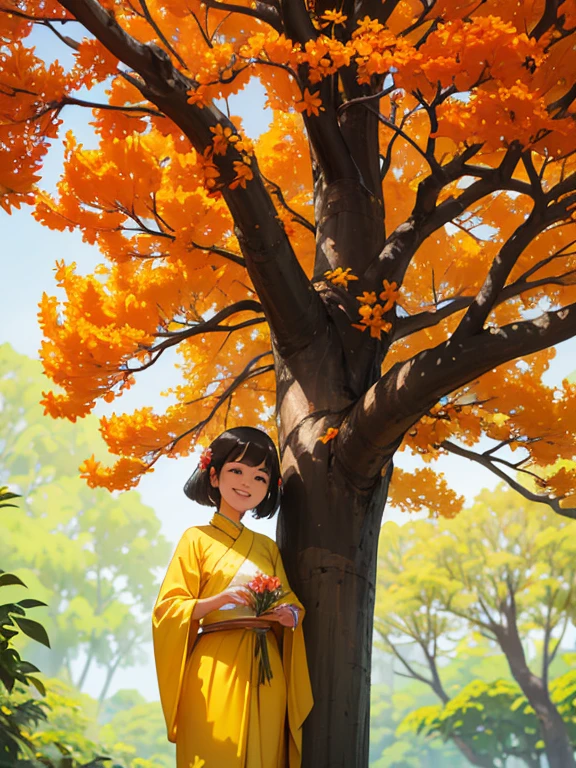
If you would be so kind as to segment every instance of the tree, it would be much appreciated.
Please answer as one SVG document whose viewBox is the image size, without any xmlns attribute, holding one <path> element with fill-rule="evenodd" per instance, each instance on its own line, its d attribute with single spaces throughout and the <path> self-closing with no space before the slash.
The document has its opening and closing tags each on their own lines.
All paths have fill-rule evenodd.
<svg viewBox="0 0 576 768">
<path fill-rule="evenodd" d="M 443 706 L 436 705 L 418 709 L 407 716 L 398 729 L 398 734 L 407 737 L 415 733 L 436 736 L 440 735 L 445 739 L 468 742 L 472 746 L 479 764 L 505 768 L 511 759 L 518 759 L 529 768 L 540 768 L 545 745 L 540 736 L 537 717 L 516 683 L 501 679 L 488 683 L 475 679 Z M 576 731 L 574 727 L 574 687 L 576 676 L 573 671 L 553 681 L 550 687 L 551 700 L 564 715 L 564 722 L 572 744 L 576 747 Z M 557 692 L 572 687 L 572 698 L 566 705 L 561 699 Z"/>
<path fill-rule="evenodd" d="M 293 585 L 308 607 L 306 634 L 316 703 L 304 733 L 305 766 L 365 766 L 368 758 L 369 684 L 377 541 L 395 452 L 403 445 L 430 459 L 448 451 L 479 462 L 527 497 L 574 517 L 575 472 L 546 470 L 559 458 L 571 458 L 575 386 L 549 387 L 541 381 L 556 344 L 575 335 L 574 240 L 574 11 L 569 0 L 532 3 L 392 0 L 270 0 L 227 2 L 216 0 L 2 0 L 5 49 L 2 94 L 2 205 L 7 209 L 31 201 L 37 220 L 57 230 L 79 228 L 108 260 L 94 275 L 77 275 L 73 264 L 59 263 L 55 277 L 66 298 L 42 298 L 43 367 L 59 389 L 43 398 L 48 413 L 74 420 L 90 412 L 99 399 L 114 400 L 170 348 L 180 351 L 182 380 L 163 414 L 150 407 L 101 419 L 102 433 L 118 461 L 111 467 L 87 458 L 82 471 L 90 485 L 127 489 L 163 455 L 182 457 L 232 423 L 259 421 L 271 430 L 275 413 L 286 486 L 278 537 Z M 63 176 L 55 198 L 34 191 L 47 145 L 57 137 L 63 110 L 92 108 L 99 146 L 86 150 L 68 133 Z M 264 85 L 274 118 L 269 130 L 253 143 L 225 105 L 254 76 Z M 438 508 L 451 515 L 462 505 L 439 476 L 421 473 L 412 480 L 398 475 L 399 488 L 411 487 L 414 503 L 435 484 Z M 42 63 L 26 39 L 36 24 L 51 30 L 75 64 Z M 574 766 L 570 746 L 564 741 L 550 766 Z M 89 102 L 78 89 L 107 85 L 107 97 Z M 510 472 L 537 475 L 537 490 L 522 485 Z M 488 451 L 474 450 L 482 436 L 494 441 Z"/>
<path fill-rule="evenodd" d="M 7 474 L 23 495 L 22 506 L 23 514 L 6 516 L 0 547 L 0 559 L 4 565 L 17 570 L 48 608 L 42 613 L 52 642 L 48 651 L 32 650 L 33 661 L 49 676 L 64 675 L 81 689 L 92 666 L 97 664 L 103 671 L 100 701 L 106 697 L 114 675 L 119 668 L 129 667 L 141 659 L 144 645 L 150 642 L 149 614 L 157 589 L 157 568 L 166 561 L 171 547 L 160 532 L 160 522 L 151 508 L 143 505 L 137 492 L 132 491 L 115 498 L 105 491 L 88 487 L 77 475 L 77 469 L 87 449 L 98 445 L 96 419 L 85 420 L 80 428 L 64 423 L 55 424 L 44 417 L 38 404 L 44 384 L 39 363 L 16 353 L 7 344 L 0 347 L 0 432 L 0 478 Z M 82 666 L 73 674 L 72 664 L 80 658 Z"/>
<path fill-rule="evenodd" d="M 402 666 L 403 673 L 429 687 L 444 706 L 444 712 L 428 732 L 448 734 L 473 765 L 495 768 L 494 756 L 518 755 L 530 766 L 540 765 L 539 754 L 543 749 L 551 765 L 566 742 L 572 755 L 575 746 L 569 726 L 572 710 L 565 720 L 551 691 L 550 672 L 568 628 L 573 627 L 576 574 L 574 563 L 576 523 L 556 517 L 552 511 L 541 513 L 533 502 L 519 507 L 516 493 L 502 490 L 482 493 L 473 508 L 465 510 L 455 520 L 421 521 L 402 527 L 387 522 L 384 527 L 379 557 L 376 630 Z M 516 686 L 509 682 L 473 681 L 454 698 L 443 684 L 442 658 L 453 656 L 459 644 L 469 642 L 470 632 L 488 640 L 504 656 Z M 476 712 L 477 728 L 470 727 L 471 719 L 456 713 L 458 708 L 484 711 L 484 716 L 494 723 L 502 722 L 501 711 L 512 704 L 528 706 L 535 738 L 523 736 L 524 725 L 516 714 L 505 729 L 492 728 L 488 738 Z M 406 655 L 405 646 L 418 648 L 425 670 Z M 427 717 L 438 718 L 439 707 L 415 716 L 417 722 L 431 722 Z M 482 700 L 492 701 L 492 711 L 486 711 Z"/>
</svg>

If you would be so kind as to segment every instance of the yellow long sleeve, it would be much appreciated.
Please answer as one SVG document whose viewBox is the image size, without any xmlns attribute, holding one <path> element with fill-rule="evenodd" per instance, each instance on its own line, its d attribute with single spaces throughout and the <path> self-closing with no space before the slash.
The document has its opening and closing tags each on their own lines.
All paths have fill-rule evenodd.
<svg viewBox="0 0 576 768">
<path fill-rule="evenodd" d="M 198 632 L 199 622 L 191 619 L 192 613 L 199 597 L 200 572 L 194 529 L 190 529 L 183 534 L 170 563 L 153 610 L 152 625 L 154 651 L 161 701 L 167 728 L 168 740 L 176 742 L 176 717 L 186 659 Z"/>
</svg>

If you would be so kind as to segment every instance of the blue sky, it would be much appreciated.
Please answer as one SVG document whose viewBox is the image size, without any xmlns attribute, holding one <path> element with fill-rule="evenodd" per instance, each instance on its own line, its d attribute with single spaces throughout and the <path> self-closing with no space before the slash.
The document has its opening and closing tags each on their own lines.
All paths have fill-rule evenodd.
<svg viewBox="0 0 576 768">
<path fill-rule="evenodd" d="M 56 294 L 53 271 L 56 258 L 77 263 L 79 273 L 89 272 L 101 260 L 97 249 L 83 243 L 78 232 L 54 232 L 44 228 L 33 219 L 28 207 L 9 216 L 1 211 L 2 241 L 1 273 L 3 284 L 2 301 L 0 305 L 0 343 L 8 340 L 17 351 L 36 357 L 41 338 L 36 316 L 38 303 L 43 291 Z M 182 485 L 195 466 L 196 458 L 180 460 L 162 460 L 154 473 L 145 477 L 139 486 L 144 502 L 154 507 L 162 522 L 163 532 L 174 544 L 187 526 L 205 523 L 211 512 L 189 502 L 182 493 Z M 489 472 L 463 459 L 452 457 L 440 460 L 436 467 L 444 472 L 450 485 L 470 502 L 482 487 L 495 487 L 496 479 Z M 162 358 L 162 367 L 155 366 L 144 374 L 126 401 L 120 400 L 116 406 L 130 410 L 142 404 L 149 404 L 161 411 L 165 404 L 159 394 L 176 374 L 170 364 L 171 360 L 167 355 Z M 233 112 L 243 115 L 246 132 L 253 137 L 266 129 L 269 117 L 264 107 L 264 95 L 259 85 L 253 85 L 238 97 L 232 107 Z M 150 650 L 149 663 L 140 668 L 118 672 L 111 693 L 122 687 L 136 687 L 148 698 L 157 698 L 155 677 Z M 559 383 L 576 368 L 576 339 L 559 345 L 557 356 L 546 375 L 547 384 Z M 93 135 L 89 125 L 90 113 L 79 108 L 67 107 L 62 134 L 70 128 L 87 147 L 93 145 Z M 47 156 L 42 187 L 53 190 L 58 177 L 62 156 L 61 146 L 56 143 Z M 44 30 L 35 37 L 39 52 L 51 60 L 57 54 L 48 32 Z M 407 470 L 423 465 L 419 459 L 403 453 L 398 456 L 397 465 Z M 275 521 L 260 521 L 252 526 L 273 537 L 275 533 Z M 94 693 L 100 688 L 96 672 L 88 681 L 87 692 Z M 387 509 L 385 519 L 407 520 L 391 509 Z M 94 100 L 98 96 L 91 92 L 89 97 Z"/>
</svg>

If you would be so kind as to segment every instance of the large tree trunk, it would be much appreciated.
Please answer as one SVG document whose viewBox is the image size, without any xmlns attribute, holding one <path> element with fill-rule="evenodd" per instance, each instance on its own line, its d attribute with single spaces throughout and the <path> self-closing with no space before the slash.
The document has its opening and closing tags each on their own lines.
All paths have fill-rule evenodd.
<svg viewBox="0 0 576 768">
<path fill-rule="evenodd" d="M 357 489 L 334 462 L 330 446 L 317 441 L 310 435 L 314 443 L 310 445 L 295 437 L 284 454 L 286 469 L 285 501 L 278 525 L 278 536 L 292 585 L 308 610 L 304 626 L 315 705 L 304 726 L 304 768 L 364 768 L 369 765 L 370 679 L 378 537 L 387 493 L 387 477 L 383 477 L 371 488 Z"/>
</svg>

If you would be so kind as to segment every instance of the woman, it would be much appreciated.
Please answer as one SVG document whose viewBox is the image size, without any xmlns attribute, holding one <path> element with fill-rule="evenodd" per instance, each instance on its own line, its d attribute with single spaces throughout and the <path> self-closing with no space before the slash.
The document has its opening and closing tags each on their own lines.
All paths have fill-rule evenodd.
<svg viewBox="0 0 576 768">
<path fill-rule="evenodd" d="M 299 768 L 301 761 L 301 725 L 313 706 L 301 622 L 305 610 L 290 589 L 277 545 L 269 538 L 246 528 L 240 521 L 249 508 L 257 518 L 272 517 L 280 503 L 281 481 L 277 450 L 267 434 L 254 428 L 242 427 L 228 430 L 214 440 L 184 489 L 188 498 L 217 509 L 209 525 L 189 528 L 182 537 L 170 564 L 153 611 L 153 641 L 160 693 L 170 741 L 176 742 L 177 768 Z M 245 585 L 258 573 L 279 577 L 285 595 L 282 604 L 263 616 L 255 619 Z M 259 683 L 255 649 L 257 632 L 265 633 L 273 679 L 268 683 Z"/>
</svg>

